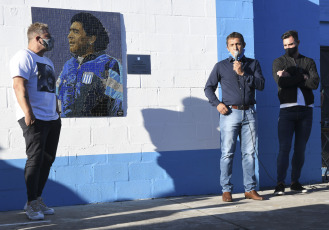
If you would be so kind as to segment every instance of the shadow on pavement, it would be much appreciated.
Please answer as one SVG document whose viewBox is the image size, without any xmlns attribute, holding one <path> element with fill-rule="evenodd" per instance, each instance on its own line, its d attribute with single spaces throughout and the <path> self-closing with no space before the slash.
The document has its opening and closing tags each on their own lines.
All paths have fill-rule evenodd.
<svg viewBox="0 0 329 230">
<path fill-rule="evenodd" d="M 45 222 L 35 223 L 24 225 L 16 225 L 14 229 L 59 229 L 146 229 L 218 229 L 324 229 L 328 229 L 328 216 L 329 204 L 321 204 L 315 199 L 319 194 L 324 201 L 328 195 L 328 186 L 324 186 L 314 191 L 319 193 L 300 194 L 302 196 L 292 196 L 278 197 L 265 201 L 254 201 L 242 199 L 241 193 L 234 203 L 221 203 L 218 196 L 186 197 L 179 197 L 175 198 L 108 203 L 89 205 L 61 207 L 55 209 L 57 213 L 53 216 L 46 216 Z M 7 212 L 5 221 L 0 214 L 0 223 L 7 223 L 11 216 L 15 216 L 15 222 L 20 223 L 28 222 L 23 212 Z M 13 226 L 5 226 L 0 224 L 0 228 L 9 229 L 13 229 Z M 272 191 L 265 191 L 270 198 Z"/>
</svg>

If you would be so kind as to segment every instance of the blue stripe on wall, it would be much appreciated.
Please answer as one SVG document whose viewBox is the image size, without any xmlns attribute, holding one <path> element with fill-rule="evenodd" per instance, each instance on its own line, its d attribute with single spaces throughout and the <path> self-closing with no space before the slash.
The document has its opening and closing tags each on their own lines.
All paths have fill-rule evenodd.
<svg viewBox="0 0 329 230">
<path fill-rule="evenodd" d="M 260 62 L 264 76 L 266 80 L 264 91 L 257 93 L 257 107 L 259 123 L 259 135 L 258 135 L 260 159 L 265 167 L 260 167 L 260 187 L 273 187 L 276 183 L 276 159 L 279 149 L 277 129 L 277 124 L 279 112 L 279 101 L 277 95 L 278 91 L 277 86 L 272 76 L 272 64 L 274 59 L 284 54 L 281 35 L 288 30 L 297 30 L 299 33 L 300 47 L 299 45 L 300 53 L 306 56 L 313 58 L 316 62 L 318 70 L 320 70 L 319 65 L 320 49 L 319 42 L 320 38 L 319 23 L 319 6 L 318 1 L 300 0 L 293 0 L 289 1 L 283 0 L 270 1 L 266 0 L 254 0 L 254 4 L 255 56 Z M 319 89 L 314 91 L 315 100 L 313 114 L 313 122 L 312 131 L 305 154 L 305 161 L 300 180 L 300 182 L 305 184 L 321 182 L 321 153 L 320 106 Z M 290 184 L 291 166 L 287 172 L 286 184 Z M 293 153 L 293 141 L 290 156 L 290 163 Z M 269 173 L 271 177 L 266 174 Z"/>
<path fill-rule="evenodd" d="M 160 152 L 135 153 L 127 154 L 96 155 L 64 157 L 57 157 L 50 174 L 49 179 L 46 185 L 43 196 L 46 202 L 51 206 L 60 206 L 91 203 L 141 199 L 186 195 L 219 194 L 220 192 L 219 178 L 220 174 L 219 164 L 220 152 L 217 148 L 210 150 L 195 150 Z M 18 159 L 16 160 L 0 160 L 0 211 L 22 209 L 26 201 L 26 194 L 23 170 L 24 172 L 25 159 Z M 234 192 L 243 192 L 242 181 L 242 175 L 241 164 L 234 164 L 234 177 L 233 182 L 236 186 Z M 237 153 L 236 158 L 236 162 L 241 162 L 241 157 Z"/>
<path fill-rule="evenodd" d="M 183 195 L 212 194 L 219 192 L 218 181 L 219 174 L 218 161 L 218 150 L 194 150 L 192 151 L 161 152 L 103 155 L 78 156 L 74 157 L 58 157 L 53 166 L 44 193 L 44 197 L 49 205 L 55 206 L 126 200 L 143 199 L 148 198 Z M 21 209 L 26 201 L 24 175 L 23 171 L 26 160 L 21 159 L 17 160 L 0 160 L 0 211 Z"/>
<path fill-rule="evenodd" d="M 237 32 L 241 33 L 244 37 L 246 44 L 246 56 L 253 58 L 254 56 L 254 35 L 253 4 L 253 0 L 233 0 L 229 1 L 225 0 L 216 0 L 216 10 L 217 32 L 218 60 L 222 60 L 228 57 L 228 52 L 226 46 L 226 38 L 229 34 L 233 32 Z"/>
</svg>

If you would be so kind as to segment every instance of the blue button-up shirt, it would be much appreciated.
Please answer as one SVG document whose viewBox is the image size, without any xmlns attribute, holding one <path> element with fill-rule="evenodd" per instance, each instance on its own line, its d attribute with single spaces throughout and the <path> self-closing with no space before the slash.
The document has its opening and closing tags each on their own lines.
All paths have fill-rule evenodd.
<svg viewBox="0 0 329 230">
<path fill-rule="evenodd" d="M 256 59 L 246 58 L 244 55 L 241 60 L 244 72 L 244 76 L 239 76 L 233 69 L 234 58 L 230 57 L 217 63 L 214 67 L 209 77 L 204 90 L 206 96 L 211 104 L 217 107 L 221 103 L 215 93 L 220 81 L 222 92 L 222 102 L 226 105 L 252 105 L 256 103 L 255 96 L 255 89 L 260 90 L 264 89 L 265 80 L 262 74 L 261 68 L 259 63 Z"/>
</svg>

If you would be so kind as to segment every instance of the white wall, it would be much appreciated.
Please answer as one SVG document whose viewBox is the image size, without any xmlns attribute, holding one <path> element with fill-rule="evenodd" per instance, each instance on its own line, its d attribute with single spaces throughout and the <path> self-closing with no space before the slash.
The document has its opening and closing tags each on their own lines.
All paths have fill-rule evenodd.
<svg viewBox="0 0 329 230">
<path fill-rule="evenodd" d="M 113 12 L 120 12 L 123 16 L 123 25 L 125 40 L 123 46 L 124 50 L 123 54 L 146 54 L 151 55 L 152 75 L 125 75 L 127 103 L 126 116 L 117 118 L 68 118 L 62 119 L 62 130 L 58 152 L 58 156 L 92 155 L 102 154 L 129 153 L 174 150 L 213 149 L 219 147 L 219 137 L 215 126 L 218 120 L 218 116 L 214 108 L 207 102 L 203 92 L 203 88 L 210 72 L 217 59 L 216 16 L 215 0 L 70 0 L 13 0 L 9 1 L 1 0 L 0 11 L 0 77 L 0 159 L 12 159 L 25 158 L 25 145 L 21 130 L 16 121 L 11 89 L 11 80 L 8 64 L 10 59 L 18 49 L 27 47 L 26 29 L 31 23 L 31 7 L 40 7 Z M 179 142 L 172 133 L 181 138 Z M 123 56 L 123 67 L 127 59 Z M 157 140 L 157 136 L 162 136 L 161 141 Z"/>
</svg>

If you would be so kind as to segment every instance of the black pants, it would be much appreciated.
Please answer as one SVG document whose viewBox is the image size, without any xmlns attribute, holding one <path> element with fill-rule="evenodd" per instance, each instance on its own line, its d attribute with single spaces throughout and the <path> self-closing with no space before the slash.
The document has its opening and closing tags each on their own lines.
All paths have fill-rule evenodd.
<svg viewBox="0 0 329 230">
<path fill-rule="evenodd" d="M 23 135 L 25 139 L 27 159 L 24 172 L 27 191 L 28 201 L 34 200 L 41 195 L 49 175 L 50 169 L 55 159 L 60 134 L 61 126 L 61 122 L 60 118 L 56 120 L 49 121 L 45 121 L 36 119 L 34 123 L 30 126 L 26 126 L 24 117 L 18 121 L 23 131 Z"/>
</svg>

